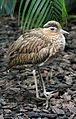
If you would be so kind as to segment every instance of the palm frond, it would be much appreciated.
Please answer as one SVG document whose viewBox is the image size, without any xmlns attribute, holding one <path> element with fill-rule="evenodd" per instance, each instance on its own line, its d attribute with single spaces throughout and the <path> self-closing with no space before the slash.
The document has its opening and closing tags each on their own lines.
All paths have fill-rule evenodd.
<svg viewBox="0 0 76 119">
<path fill-rule="evenodd" d="M 67 12 L 65 4 L 65 2 L 66 1 L 62 0 L 62 18 L 65 19 L 63 18 L 67 17 Z"/>
<path fill-rule="evenodd" d="M 62 21 L 62 19 L 66 18 L 67 14 L 67 12 L 65 4 L 65 0 L 26 0 L 24 5 L 24 0 L 21 0 L 19 10 L 18 20 L 21 25 L 21 27 L 23 30 L 24 32 L 24 29 L 28 30 L 33 28 L 36 27 L 40 27 L 46 22 L 49 20 L 55 20 L 60 21 L 58 20 Z M 22 11 L 22 9 L 23 5 L 24 7 Z M 21 16 L 21 20 L 20 18 Z"/>
</svg>

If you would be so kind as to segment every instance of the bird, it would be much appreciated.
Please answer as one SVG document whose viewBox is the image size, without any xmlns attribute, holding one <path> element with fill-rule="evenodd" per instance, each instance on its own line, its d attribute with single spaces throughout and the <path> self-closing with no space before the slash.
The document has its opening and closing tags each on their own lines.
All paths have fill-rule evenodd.
<svg viewBox="0 0 76 119">
<path fill-rule="evenodd" d="M 36 97 L 39 98 L 38 87 L 36 75 L 36 66 L 39 73 L 40 74 L 39 66 L 40 67 L 44 65 L 49 61 L 51 61 L 51 59 L 55 57 L 56 54 L 62 52 L 64 50 L 65 46 L 66 43 L 64 34 L 70 34 L 67 31 L 63 30 L 59 22 L 52 20 L 50 21 L 49 21 L 45 24 L 44 25 L 42 28 L 35 28 L 23 33 L 16 41 L 9 46 L 8 51 L 9 61 L 9 65 L 10 67 L 22 64 L 32 64 L 34 68 L 33 70 L 33 74 L 35 82 L 36 90 Z M 46 89 L 42 76 L 40 75 L 43 86 L 43 91 L 46 98 L 50 97 L 51 92 L 47 92 Z"/>
</svg>

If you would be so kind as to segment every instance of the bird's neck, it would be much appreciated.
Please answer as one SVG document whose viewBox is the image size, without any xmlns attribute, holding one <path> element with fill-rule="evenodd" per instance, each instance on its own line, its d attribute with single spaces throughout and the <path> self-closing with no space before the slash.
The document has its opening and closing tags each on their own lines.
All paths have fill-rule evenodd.
<svg viewBox="0 0 76 119">
<path fill-rule="evenodd" d="M 56 38 L 60 35 L 59 32 L 51 32 L 51 31 L 47 29 L 43 29 L 43 31 L 42 31 L 45 37 L 46 36 L 48 39 L 52 38 L 50 39 L 55 39 Z"/>
</svg>

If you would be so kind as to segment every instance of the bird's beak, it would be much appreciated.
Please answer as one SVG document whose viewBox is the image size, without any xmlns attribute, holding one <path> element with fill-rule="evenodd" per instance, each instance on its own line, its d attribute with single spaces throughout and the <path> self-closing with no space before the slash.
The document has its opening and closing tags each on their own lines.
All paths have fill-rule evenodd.
<svg viewBox="0 0 76 119">
<path fill-rule="evenodd" d="M 68 34 L 70 33 L 62 29 L 59 31 L 64 34 Z"/>
</svg>

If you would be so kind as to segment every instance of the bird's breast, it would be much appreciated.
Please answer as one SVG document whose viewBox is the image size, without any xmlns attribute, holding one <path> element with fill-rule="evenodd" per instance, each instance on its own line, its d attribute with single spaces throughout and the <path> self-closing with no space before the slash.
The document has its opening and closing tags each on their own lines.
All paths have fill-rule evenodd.
<svg viewBox="0 0 76 119">
<path fill-rule="evenodd" d="M 57 43 L 60 45 L 60 50 L 63 51 L 65 47 L 66 41 L 65 43 L 65 38 L 63 34 L 61 34 L 61 36 L 59 38 Z"/>
<path fill-rule="evenodd" d="M 55 37 L 52 37 L 52 48 L 53 50 L 52 51 L 54 56 L 57 52 L 59 52 L 63 51 L 65 47 L 65 42 L 66 44 L 65 39 L 65 38 L 63 34 L 60 35 Z"/>
</svg>

